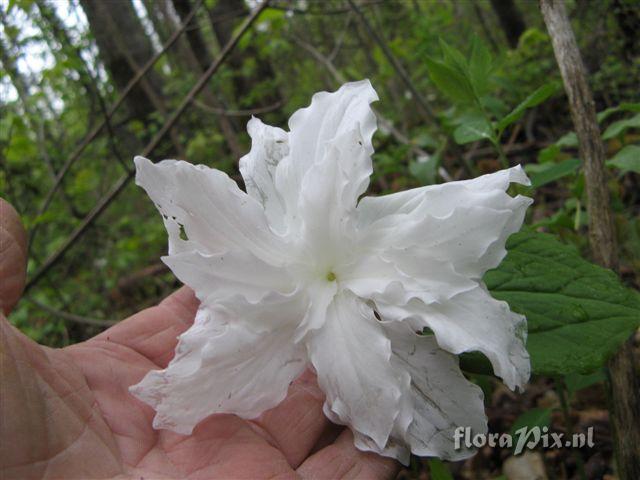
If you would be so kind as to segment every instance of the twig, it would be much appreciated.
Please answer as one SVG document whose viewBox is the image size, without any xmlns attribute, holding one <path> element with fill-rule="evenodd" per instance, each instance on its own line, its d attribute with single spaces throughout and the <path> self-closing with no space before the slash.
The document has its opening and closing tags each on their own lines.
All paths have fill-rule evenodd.
<svg viewBox="0 0 640 480">
<path fill-rule="evenodd" d="M 228 110 L 212 106 L 202 101 L 196 99 L 194 101 L 194 105 L 203 110 L 209 113 L 232 117 L 240 117 L 256 115 L 267 113 L 277 110 L 283 106 L 283 101 L 278 101 L 271 105 L 254 109 L 242 110 Z"/>
<path fill-rule="evenodd" d="M 29 296 L 24 296 L 25 299 L 39 308 L 53 315 L 68 321 L 83 324 L 101 327 L 110 327 L 119 322 L 113 320 L 99 319 L 77 315 L 72 313 L 59 310 L 40 302 Z"/>
<path fill-rule="evenodd" d="M 104 120 L 91 131 L 71 154 L 55 178 L 54 184 L 48 193 L 42 205 L 36 214 L 36 218 L 41 216 L 48 208 L 55 194 L 69 170 L 88 146 L 98 135 L 106 125 L 116 111 L 122 104 L 134 87 L 141 81 L 144 76 L 153 66 L 157 61 L 178 39 L 194 16 L 203 0 L 198 0 L 198 2 L 178 30 L 176 30 L 163 46 L 161 50 L 146 63 L 129 82 L 115 102 L 104 116 Z"/>
<path fill-rule="evenodd" d="M 147 157 L 158 145 L 183 114 L 195 97 L 200 92 L 226 59 L 242 37 L 268 4 L 270 0 L 264 0 L 248 17 L 221 51 L 219 56 L 203 74 L 184 98 L 179 106 L 164 124 L 140 154 Z M 103 196 L 91 211 L 76 228 L 67 239 L 45 262 L 34 274 L 25 287 L 25 292 L 35 285 L 39 279 L 51 269 L 75 243 L 123 190 L 136 172 L 132 171 L 126 173 L 118 179 L 107 194 Z"/>
<path fill-rule="evenodd" d="M 303 9 L 282 5 L 274 4 L 269 7 L 271 8 L 284 11 L 302 15 L 339 15 L 344 14 L 350 12 L 350 8 L 327 10 L 315 9 L 317 10 L 306 8 L 308 9 Z M 380 4 L 383 4 L 385 0 L 370 0 L 362 5 L 362 7 L 368 7 Z"/>
<path fill-rule="evenodd" d="M 378 111 L 374 108 L 372 108 L 376 115 L 380 124 L 400 143 L 409 146 L 413 153 L 419 156 L 429 158 L 431 155 L 416 145 L 393 125 L 391 121 L 386 118 Z M 323 64 L 336 81 L 341 84 L 348 80 L 338 71 L 335 66 L 330 60 L 314 47 L 298 37 L 292 37 L 294 41 L 301 47 L 307 51 L 318 61 Z M 452 177 L 444 167 L 438 167 L 438 174 L 446 181 L 451 181 Z"/>
<path fill-rule="evenodd" d="M 387 59 L 392 65 L 396 71 L 416 100 L 420 108 L 428 119 L 435 122 L 436 118 L 434 113 L 426 100 L 422 95 L 415 87 L 408 74 L 402 65 L 390 49 L 384 40 L 372 26 L 361 11 L 356 5 L 353 0 L 347 0 L 350 7 L 363 24 L 370 35 L 379 46 Z"/>
<path fill-rule="evenodd" d="M 588 84 L 586 72 L 564 4 L 563 0 L 540 0 L 540 7 L 552 42 L 555 55 L 563 80 L 579 145 L 580 156 L 583 164 L 588 203 L 590 248 L 595 261 L 604 267 L 617 270 L 618 264 L 616 240 L 605 167 L 605 151 L 596 117 L 594 100 Z M 635 480 L 640 478 L 640 397 L 640 380 L 635 368 L 633 344 L 630 337 L 610 360 L 608 366 L 608 387 L 611 400 L 610 406 L 618 473 L 622 480 Z"/>
</svg>

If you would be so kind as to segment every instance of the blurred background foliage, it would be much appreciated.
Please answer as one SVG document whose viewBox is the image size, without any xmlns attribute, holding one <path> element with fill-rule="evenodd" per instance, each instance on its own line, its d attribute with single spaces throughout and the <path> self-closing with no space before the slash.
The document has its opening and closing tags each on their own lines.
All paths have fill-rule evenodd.
<svg viewBox="0 0 640 480">
<path fill-rule="evenodd" d="M 273 0 L 241 39 L 233 52 L 151 154 L 151 159 L 182 158 L 224 170 L 241 183 L 237 161 L 250 147 L 245 125 L 252 114 L 283 128 L 292 112 L 308 103 L 313 92 L 336 89 L 343 81 L 370 78 L 382 101 L 374 105 L 380 120 L 370 193 L 377 194 L 488 173 L 508 165 L 524 164 L 534 186 L 517 190 L 536 199 L 526 223 L 552 233 L 587 253 L 585 195 L 575 136 L 550 43 L 536 1 L 514 0 L 466 1 L 458 0 Z M 30 235 L 28 272 L 34 280 L 10 320 L 37 341 L 52 346 L 64 346 L 91 337 L 107 325 L 155 303 L 179 285 L 158 258 L 166 252 L 166 235 L 159 215 L 142 190 L 130 181 L 97 218 L 44 274 L 34 277 L 121 177 L 133 168 L 132 160 L 159 131 L 200 76 L 219 55 L 256 2 L 238 0 L 0 0 L 0 61 L 0 195 L 16 206 Z M 572 23 L 589 73 L 609 160 L 611 190 L 621 250 L 621 273 L 626 283 L 638 287 L 640 268 L 640 103 L 640 5 L 634 0 L 568 1 Z M 154 57 L 154 64 L 129 92 L 113 114 L 110 108 Z M 88 143 L 86 137 L 103 123 L 98 135 Z M 184 31 L 169 48 L 164 48 L 185 24 Z"/>
</svg>

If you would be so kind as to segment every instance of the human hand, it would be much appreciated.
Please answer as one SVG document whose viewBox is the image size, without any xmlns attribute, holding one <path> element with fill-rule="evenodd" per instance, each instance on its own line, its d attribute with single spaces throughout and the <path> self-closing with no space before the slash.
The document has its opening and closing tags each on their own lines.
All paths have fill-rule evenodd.
<svg viewBox="0 0 640 480">
<path fill-rule="evenodd" d="M 324 397 L 310 371 L 306 372 L 290 386 L 287 398 L 279 405 L 255 420 L 247 421 L 233 415 L 212 415 L 199 424 L 190 436 L 152 428 L 153 410 L 129 394 L 128 387 L 139 382 L 150 369 L 165 368 L 173 355 L 178 335 L 187 329 L 193 321 L 198 303 L 191 290 L 183 287 L 156 306 L 140 312 L 88 341 L 62 349 L 52 349 L 38 345 L 10 325 L 0 312 L 1 397 L 0 408 L 0 479 L 61 478 L 203 479 L 316 478 L 323 479 L 352 478 L 381 479 L 393 478 L 399 466 L 392 460 L 356 450 L 350 430 L 331 425 L 322 412 Z M 16 212 L 0 198 L 0 307 L 7 315 L 18 299 L 24 284 L 26 259 L 26 238 Z"/>
</svg>

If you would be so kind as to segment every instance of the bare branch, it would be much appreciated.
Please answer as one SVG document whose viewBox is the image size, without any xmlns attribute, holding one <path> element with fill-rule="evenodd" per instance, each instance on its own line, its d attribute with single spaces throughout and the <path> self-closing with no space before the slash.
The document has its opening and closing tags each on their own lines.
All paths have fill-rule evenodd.
<svg viewBox="0 0 640 480">
<path fill-rule="evenodd" d="M 55 316 L 67 321 L 101 327 L 109 327 L 114 325 L 119 322 L 113 320 L 99 319 L 77 315 L 72 313 L 59 310 L 40 302 L 29 296 L 24 296 L 25 299 L 37 307 Z"/>
<path fill-rule="evenodd" d="M 283 107 L 283 101 L 279 101 L 271 105 L 254 109 L 242 110 L 228 110 L 212 106 L 202 101 L 196 99 L 194 101 L 194 105 L 208 113 L 232 117 L 242 117 L 262 114 L 271 112 Z"/>
<path fill-rule="evenodd" d="M 391 64 L 414 97 L 423 113 L 429 121 L 435 121 L 436 117 L 433 111 L 424 97 L 415 87 L 407 72 L 388 46 L 384 40 L 373 27 L 362 12 L 352 0 L 348 0 L 350 7 L 365 27 L 367 31 L 381 49 L 386 58 Z"/>
<path fill-rule="evenodd" d="M 93 129 L 82 141 L 71 154 L 55 178 L 55 182 L 38 211 L 36 217 L 41 216 L 48 208 L 55 194 L 69 170 L 88 146 L 100 133 L 110 120 L 115 112 L 122 104 L 134 87 L 141 81 L 144 76 L 153 66 L 162 55 L 176 42 L 179 37 L 185 30 L 187 26 L 197 11 L 203 0 L 199 0 L 187 19 L 183 23 L 179 29 L 175 31 L 169 40 L 164 44 L 162 49 L 144 65 L 125 87 L 121 94 L 104 116 L 104 120 Z"/>
<path fill-rule="evenodd" d="M 385 117 L 378 111 L 374 108 L 372 108 L 376 114 L 379 123 L 401 144 L 408 145 L 413 153 L 419 157 L 424 157 L 429 158 L 431 155 L 416 145 L 407 137 L 394 126 L 392 122 Z M 314 47 L 298 37 L 292 37 L 297 44 L 308 52 L 319 62 L 324 65 L 337 82 L 341 84 L 348 81 L 337 69 L 330 59 L 324 55 Z M 453 178 L 444 167 L 439 167 L 438 174 L 446 181 L 451 181 Z"/>
<path fill-rule="evenodd" d="M 142 156 L 147 156 L 154 150 L 183 114 L 194 99 L 206 85 L 241 39 L 268 4 L 269 0 L 264 0 L 250 15 L 243 23 L 222 50 L 217 58 L 203 74 L 185 97 L 178 107 L 151 140 L 141 153 Z M 107 194 L 103 197 L 63 243 L 44 263 L 34 274 L 28 282 L 25 288 L 25 292 L 35 285 L 65 254 L 123 190 L 136 172 L 130 171 L 119 178 Z"/>
</svg>

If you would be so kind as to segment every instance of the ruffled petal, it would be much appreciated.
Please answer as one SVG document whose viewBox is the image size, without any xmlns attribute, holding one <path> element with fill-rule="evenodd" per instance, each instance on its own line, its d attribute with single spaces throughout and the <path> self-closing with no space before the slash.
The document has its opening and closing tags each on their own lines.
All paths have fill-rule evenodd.
<svg viewBox="0 0 640 480">
<path fill-rule="evenodd" d="M 365 197 L 359 204 L 356 210 L 362 244 L 367 248 L 384 250 L 392 247 L 396 249 L 414 247 L 417 254 L 451 262 L 456 272 L 479 280 L 488 269 L 496 267 L 507 253 L 504 247 L 507 237 L 520 229 L 527 208 L 532 202 L 531 198 L 520 196 L 512 197 L 506 193 L 510 181 L 528 184 L 526 176 L 519 166 L 470 180 L 430 186 L 380 197 Z"/>
<path fill-rule="evenodd" d="M 338 160 L 345 163 L 341 166 L 349 176 L 352 191 L 348 194 L 356 197 L 366 190 L 371 169 L 369 157 L 374 152 L 371 140 L 376 128 L 376 118 L 369 105 L 378 98 L 369 81 L 346 83 L 334 93 L 321 92 L 314 95 L 310 106 L 297 111 L 289 120 L 289 155 L 279 162 L 276 173 L 276 186 L 285 202 L 289 221 L 294 223 L 297 217 L 298 201 L 300 193 L 305 191 L 303 180 L 313 166 L 323 161 L 328 152 L 329 144 L 355 130 L 362 153 L 356 153 L 358 163 L 354 164 L 354 159 L 341 156 Z M 312 176 L 313 181 L 321 181 L 324 175 L 321 170 Z"/>
<path fill-rule="evenodd" d="M 265 262 L 275 265 L 281 265 L 287 262 L 285 245 L 281 237 L 274 234 L 269 227 L 263 208 L 256 200 L 245 193 L 223 172 L 200 165 L 193 165 L 183 161 L 166 160 L 155 164 L 142 157 L 136 157 L 136 183 L 145 189 L 164 217 L 169 236 L 169 254 L 195 250 L 204 254 L 211 254 L 232 249 L 246 250 Z M 181 238 L 182 228 L 187 239 Z"/>
<path fill-rule="evenodd" d="M 444 302 L 427 305 L 417 299 L 413 299 L 405 305 L 389 303 L 382 298 L 375 299 L 376 309 L 385 321 L 405 321 L 415 332 L 427 327 L 432 330 L 440 347 L 454 354 L 472 351 L 480 351 L 491 361 L 495 374 L 503 379 L 504 383 L 511 389 L 522 388 L 530 376 L 530 359 L 525 347 L 526 337 L 526 320 L 524 316 L 511 312 L 507 303 L 493 299 L 483 285 L 455 296 Z"/>
<path fill-rule="evenodd" d="M 321 329 L 311 332 L 307 345 L 310 359 L 317 372 L 319 385 L 326 395 L 324 411 L 329 418 L 339 423 L 349 425 L 352 429 L 370 438 L 381 448 L 385 446 L 400 409 L 401 385 L 408 375 L 391 366 L 391 345 L 380 323 L 376 321 L 371 309 L 349 292 L 342 292 L 335 297 L 328 310 L 326 320 Z"/>
<path fill-rule="evenodd" d="M 314 330 L 320 328 L 324 323 L 326 319 L 328 309 L 332 302 L 338 290 L 337 282 L 330 282 L 325 280 L 316 282 L 307 287 L 309 301 L 308 308 L 302 321 L 296 330 L 295 341 L 301 340 L 310 330 Z"/>
<path fill-rule="evenodd" d="M 459 293 L 469 290 L 477 286 L 477 282 L 457 273 L 448 261 L 435 259 L 420 253 L 415 247 L 404 249 L 389 249 L 383 253 L 363 257 L 349 269 L 348 273 L 341 279 L 345 287 L 363 299 L 381 299 L 388 303 L 404 305 L 413 298 L 417 298 L 426 303 L 440 302 L 448 299 Z"/>
<path fill-rule="evenodd" d="M 407 416 L 402 414 L 398 416 L 388 443 L 383 448 L 379 447 L 366 436 L 357 432 L 355 439 L 358 448 L 398 459 L 404 464 L 408 464 L 410 453 L 421 456 L 431 456 L 453 461 L 467 458 L 475 453 L 461 442 L 456 443 L 455 431 L 460 427 L 469 427 L 473 435 L 487 432 L 487 421 L 484 411 L 483 394 L 481 389 L 467 380 L 459 369 L 457 358 L 439 348 L 433 336 L 418 336 L 403 323 L 385 324 L 385 330 L 391 341 L 393 354 L 391 358 L 392 364 L 410 374 L 410 381 L 405 387 L 408 401 L 403 404 L 403 408 L 408 411 L 410 420 L 408 424 L 402 425 L 399 421 Z"/>
<path fill-rule="evenodd" d="M 325 156 L 311 167 L 304 178 L 296 215 L 298 228 L 303 244 L 304 256 L 313 257 L 314 263 L 328 269 L 349 263 L 351 255 L 349 242 L 352 226 L 351 218 L 356 205 L 358 196 L 365 190 L 372 170 L 370 157 L 364 149 L 362 137 L 358 129 L 354 129 L 328 143 Z"/>
<path fill-rule="evenodd" d="M 293 330 L 290 322 L 284 321 L 281 327 L 263 335 L 237 320 L 234 313 L 220 305 L 206 306 L 199 308 L 194 325 L 186 332 L 180 336 L 175 357 L 165 370 L 149 372 L 140 383 L 129 388 L 133 394 L 156 410 L 153 427 L 171 430 L 181 434 L 190 434 L 197 423 L 213 413 L 232 413 L 244 418 L 255 418 L 264 411 L 275 406 L 285 398 L 289 384 L 305 369 L 307 362 L 306 353 L 303 346 L 292 341 Z M 245 304 L 243 309 L 248 316 L 267 315 L 269 309 L 262 309 L 262 305 Z M 284 319 L 268 320 L 276 324 Z"/>
<path fill-rule="evenodd" d="M 266 295 L 272 292 L 285 294 L 293 292 L 296 287 L 294 279 L 283 269 L 264 262 L 248 251 L 232 251 L 206 255 L 196 251 L 184 252 L 162 257 L 163 261 L 183 283 L 191 287 L 202 302 L 214 303 L 225 298 L 236 295 L 240 295 L 250 302 L 258 302 Z"/>
<path fill-rule="evenodd" d="M 266 125 L 253 116 L 247 126 L 248 133 L 252 141 L 251 149 L 249 153 L 240 159 L 239 168 L 245 183 L 247 193 L 262 204 L 271 227 L 278 232 L 283 232 L 285 209 L 281 198 L 275 187 L 275 171 L 281 160 L 289 154 L 289 133 L 279 128 Z"/>
</svg>

